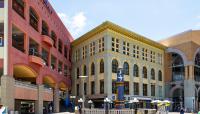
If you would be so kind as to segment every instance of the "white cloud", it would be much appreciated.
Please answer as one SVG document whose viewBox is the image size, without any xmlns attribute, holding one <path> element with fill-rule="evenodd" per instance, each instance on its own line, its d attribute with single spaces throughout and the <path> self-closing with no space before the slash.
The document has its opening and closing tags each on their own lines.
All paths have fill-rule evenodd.
<svg viewBox="0 0 200 114">
<path fill-rule="evenodd" d="M 85 27 L 87 18 L 86 17 L 84 13 L 85 12 L 79 12 L 73 16 L 68 16 L 67 14 L 63 13 L 58 13 L 59 16 L 63 22 L 74 38 L 76 38 L 84 28 Z"/>
</svg>

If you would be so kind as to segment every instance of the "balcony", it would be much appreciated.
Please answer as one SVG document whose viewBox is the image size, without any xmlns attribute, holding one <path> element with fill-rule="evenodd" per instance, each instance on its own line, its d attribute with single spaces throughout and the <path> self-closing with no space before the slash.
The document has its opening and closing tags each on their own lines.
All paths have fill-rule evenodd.
<svg viewBox="0 0 200 114">
<path fill-rule="evenodd" d="M 52 42 L 54 42 L 49 36 L 45 35 L 41 35 L 42 37 L 42 41 L 48 45 L 48 46 L 52 47 L 54 43 Z"/>
<path fill-rule="evenodd" d="M 44 62 L 40 55 L 36 52 L 30 49 L 29 52 L 29 62 L 34 63 L 40 66 L 41 68 L 44 64 Z"/>
</svg>

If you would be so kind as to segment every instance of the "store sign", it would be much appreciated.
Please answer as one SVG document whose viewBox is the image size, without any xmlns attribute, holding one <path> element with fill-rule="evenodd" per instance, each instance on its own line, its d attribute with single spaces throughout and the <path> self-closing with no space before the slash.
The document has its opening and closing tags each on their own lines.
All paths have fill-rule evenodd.
<svg viewBox="0 0 200 114">
<path fill-rule="evenodd" d="M 43 3 L 44 5 L 47 9 L 50 14 L 54 13 L 53 12 L 53 10 L 52 10 L 50 5 L 48 1 L 49 0 L 43 0 Z"/>
<path fill-rule="evenodd" d="M 0 47 L 3 47 L 4 45 L 4 41 L 2 36 L 0 36 Z"/>
</svg>

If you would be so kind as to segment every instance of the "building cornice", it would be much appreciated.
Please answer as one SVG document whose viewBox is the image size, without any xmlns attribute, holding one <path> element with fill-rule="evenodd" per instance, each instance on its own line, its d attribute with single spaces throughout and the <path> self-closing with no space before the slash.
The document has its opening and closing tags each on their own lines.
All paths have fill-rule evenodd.
<svg viewBox="0 0 200 114">
<path fill-rule="evenodd" d="M 93 29 L 77 39 L 72 42 L 72 46 L 76 46 L 77 45 L 94 36 L 95 35 L 96 35 L 106 30 L 112 30 L 120 34 L 124 35 L 133 39 L 147 44 L 158 48 L 163 50 L 167 48 L 163 45 L 159 43 L 149 39 L 145 37 L 131 31 L 127 29 L 113 23 L 108 21 L 107 21 L 105 22 Z"/>
</svg>

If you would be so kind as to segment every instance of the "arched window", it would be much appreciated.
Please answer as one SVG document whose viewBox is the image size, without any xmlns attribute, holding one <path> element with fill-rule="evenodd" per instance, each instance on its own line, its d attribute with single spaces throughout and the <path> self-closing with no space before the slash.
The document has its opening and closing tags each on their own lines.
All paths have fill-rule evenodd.
<svg viewBox="0 0 200 114">
<path fill-rule="evenodd" d="M 93 62 L 91 65 L 91 75 L 95 75 L 95 64 Z"/>
<path fill-rule="evenodd" d="M 200 81 L 200 52 L 198 52 L 195 57 L 195 65 L 194 69 L 195 81 Z"/>
<path fill-rule="evenodd" d="M 103 59 L 101 59 L 100 64 L 100 73 L 104 73 L 104 63 Z"/>
<path fill-rule="evenodd" d="M 30 18 L 30 22 L 29 22 L 32 27 L 37 31 L 38 31 L 38 27 L 39 17 L 36 12 L 32 7 L 30 7 L 29 14 Z"/>
<path fill-rule="evenodd" d="M 124 73 L 125 75 L 129 75 L 129 64 L 126 62 L 124 62 L 123 69 L 124 69 Z"/>
<path fill-rule="evenodd" d="M 86 65 L 84 65 L 83 70 L 83 75 L 86 76 L 87 74 L 87 69 Z"/>
<path fill-rule="evenodd" d="M 155 80 L 155 71 L 152 67 L 151 72 L 151 79 L 154 80 Z"/>
<path fill-rule="evenodd" d="M 162 74 L 161 70 L 159 70 L 158 75 L 158 81 L 162 81 Z"/>
<path fill-rule="evenodd" d="M 78 79 L 80 74 L 79 73 L 79 68 L 77 68 L 76 72 L 77 76 L 77 80 Z"/>
<path fill-rule="evenodd" d="M 57 36 L 54 31 L 51 31 L 51 37 L 53 41 L 53 44 L 56 49 L 57 46 Z"/>
<path fill-rule="evenodd" d="M 118 66 L 118 62 L 115 58 L 112 62 L 112 71 L 113 73 L 117 73 Z"/>
<path fill-rule="evenodd" d="M 180 81 L 184 80 L 185 71 L 184 70 L 184 63 L 182 58 L 179 54 L 175 53 L 172 53 L 172 62 L 171 66 L 172 70 L 172 81 Z"/>
<path fill-rule="evenodd" d="M 138 65 L 135 64 L 133 70 L 134 68 L 133 74 L 135 77 L 139 77 L 139 70 Z"/>
<path fill-rule="evenodd" d="M 145 67 L 143 67 L 143 78 L 147 78 L 147 68 Z"/>
</svg>

